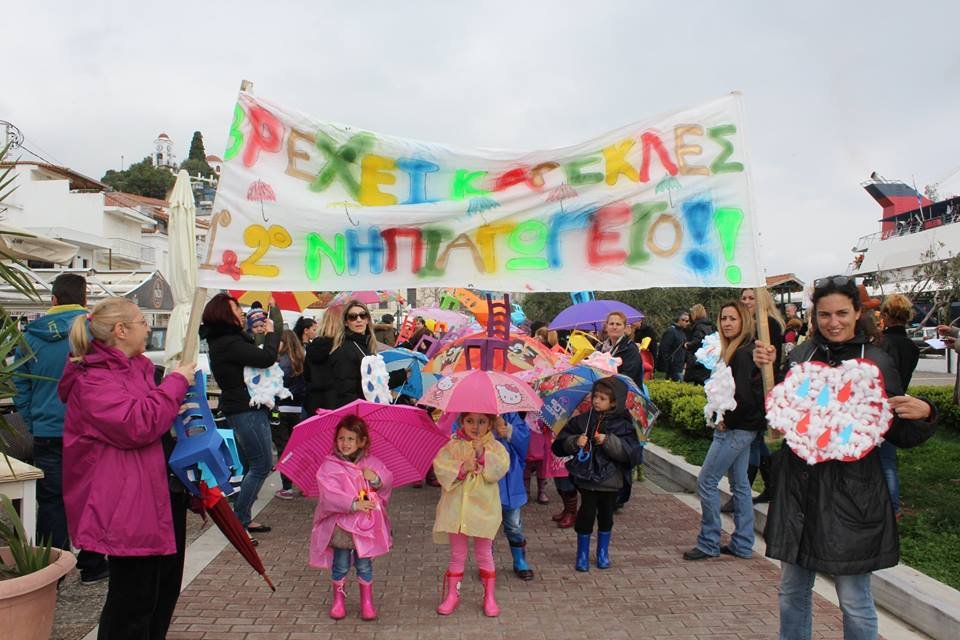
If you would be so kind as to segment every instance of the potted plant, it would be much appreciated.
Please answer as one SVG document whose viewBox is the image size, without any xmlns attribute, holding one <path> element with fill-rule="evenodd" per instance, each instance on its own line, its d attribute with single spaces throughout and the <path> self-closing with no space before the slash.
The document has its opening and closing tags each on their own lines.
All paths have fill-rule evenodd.
<svg viewBox="0 0 960 640">
<path fill-rule="evenodd" d="M 39 640 L 49 638 L 52 628 L 59 580 L 75 567 L 76 559 L 70 552 L 51 548 L 49 541 L 37 547 L 25 531 L 21 520 L 8 496 L 0 494 L 0 629 L 5 640 Z M 15 393 L 13 382 L 16 369 L 23 363 L 11 357 L 18 345 L 25 345 L 17 323 L 0 305 L 0 398 L 11 398 Z M 24 275 L 8 263 L 17 261 L 0 250 L 0 280 L 9 284 L 22 294 L 37 299 L 37 294 L 32 284 Z M 0 413 L 0 465 L 7 465 L 13 470 L 6 453 L 7 443 L 2 433 L 12 434 L 13 430 Z M 0 204 L 12 191 L 12 166 L 7 166 L 0 174 Z M 4 158 L 9 148 L 9 143 L 0 150 L 0 163 Z"/>
<path fill-rule="evenodd" d="M 0 602 L 0 629 L 4 630 L 3 637 L 9 640 L 45 640 L 51 635 L 59 580 L 72 570 L 77 560 L 72 553 L 51 547 L 49 540 L 40 546 L 35 546 L 25 532 L 21 521 L 9 498 L 0 494 Z"/>
</svg>

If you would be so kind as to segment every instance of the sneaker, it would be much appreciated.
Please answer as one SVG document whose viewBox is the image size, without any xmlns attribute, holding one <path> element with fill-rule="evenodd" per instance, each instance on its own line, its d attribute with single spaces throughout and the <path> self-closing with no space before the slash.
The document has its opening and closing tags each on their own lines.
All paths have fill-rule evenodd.
<svg viewBox="0 0 960 640">
<path fill-rule="evenodd" d="M 295 495 L 292 489 L 282 489 L 275 492 L 275 497 L 284 500 L 291 500 L 295 498 Z"/>
<path fill-rule="evenodd" d="M 718 557 L 706 553 L 696 547 L 692 549 L 683 553 L 683 559 L 693 561 L 695 561 Z"/>
<path fill-rule="evenodd" d="M 82 585 L 93 585 L 109 579 L 109 566 L 107 565 L 100 569 L 95 571 L 81 572 L 80 581 Z"/>
<path fill-rule="evenodd" d="M 720 554 L 727 555 L 742 559 L 749 559 L 739 555 L 733 552 L 733 551 L 729 545 L 722 545 L 720 548 Z"/>
</svg>

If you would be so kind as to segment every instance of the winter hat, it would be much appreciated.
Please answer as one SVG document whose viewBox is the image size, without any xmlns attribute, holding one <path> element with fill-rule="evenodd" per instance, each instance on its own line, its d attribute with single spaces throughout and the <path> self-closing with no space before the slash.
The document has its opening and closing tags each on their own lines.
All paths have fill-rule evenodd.
<svg viewBox="0 0 960 640">
<path fill-rule="evenodd" d="M 267 317 L 265 312 L 261 309 L 251 309 L 246 318 L 247 328 L 248 332 L 252 330 L 256 324 L 265 322 Z"/>
</svg>

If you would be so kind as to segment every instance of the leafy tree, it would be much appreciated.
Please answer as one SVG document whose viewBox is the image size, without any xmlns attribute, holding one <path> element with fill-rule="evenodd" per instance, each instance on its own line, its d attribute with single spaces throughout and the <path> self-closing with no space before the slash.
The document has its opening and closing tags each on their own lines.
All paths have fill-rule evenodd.
<svg viewBox="0 0 960 640">
<path fill-rule="evenodd" d="M 183 162 L 180 168 L 186 170 L 189 174 L 194 176 L 198 173 L 204 177 L 212 177 L 216 175 L 214 170 L 207 162 L 201 132 L 195 130 L 192 140 L 187 160 Z"/>
<path fill-rule="evenodd" d="M 658 332 L 663 332 L 673 321 L 680 311 L 689 309 L 693 304 L 700 303 L 704 305 L 711 316 L 717 313 L 721 304 L 730 299 L 739 299 L 740 290 L 731 288 L 648 288 L 650 289 L 606 292 L 596 291 L 596 298 L 618 300 L 641 310 L 645 315 L 649 324 Z M 548 322 L 565 308 L 572 304 L 568 293 L 531 293 L 525 297 L 522 305 L 525 313 L 530 320 L 542 320 Z"/>
<path fill-rule="evenodd" d="M 921 253 L 919 265 L 912 270 L 912 283 L 907 288 L 898 282 L 894 284 L 893 289 L 906 295 L 913 301 L 920 299 L 929 301 L 931 306 L 923 318 L 918 321 L 924 326 L 933 317 L 942 322 L 949 323 L 956 319 L 949 317 L 951 302 L 960 300 L 960 254 L 955 254 L 947 248 L 944 242 L 937 242 Z M 885 280 L 881 278 L 878 282 L 882 292 Z"/>
<path fill-rule="evenodd" d="M 108 170 L 101 180 L 118 191 L 154 198 L 165 199 L 168 193 L 175 183 L 175 176 L 167 169 L 155 167 L 149 156 L 138 163 L 134 163 L 127 169 L 122 171 Z"/>
</svg>

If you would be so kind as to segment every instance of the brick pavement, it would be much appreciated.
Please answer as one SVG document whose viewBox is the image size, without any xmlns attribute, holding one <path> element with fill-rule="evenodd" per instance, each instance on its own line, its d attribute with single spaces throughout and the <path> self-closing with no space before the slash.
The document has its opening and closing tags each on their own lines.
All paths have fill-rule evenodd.
<svg viewBox="0 0 960 640">
<path fill-rule="evenodd" d="M 776 598 L 778 567 L 759 557 L 746 561 L 727 557 L 690 563 L 679 556 L 695 542 L 700 515 L 672 495 L 653 492 L 639 484 L 628 507 L 617 516 L 611 548 L 612 569 L 579 574 L 572 569 L 576 537 L 572 530 L 557 530 L 548 516 L 558 509 L 556 495 L 549 506 L 529 505 L 524 510 L 529 559 L 538 576 L 527 584 L 513 577 L 508 546 L 501 535 L 494 546 L 499 577 L 497 593 L 503 614 L 496 620 L 483 617 L 480 606 L 482 591 L 471 561 L 464 581 L 461 607 L 449 618 L 435 614 L 448 547 L 433 544 L 430 534 L 438 490 L 405 488 L 396 491 L 390 508 L 396 544 L 389 555 L 374 561 L 375 595 L 381 619 L 367 623 L 359 621 L 356 578 L 352 573 L 347 586 L 348 617 L 340 621 L 329 620 L 329 572 L 310 569 L 305 561 L 314 500 L 272 501 L 257 518 L 272 525 L 274 531 L 260 535 L 259 551 L 278 591 L 273 594 L 232 548 L 227 548 L 183 591 L 169 636 L 170 640 L 280 640 L 358 638 L 487 640 L 491 637 L 555 640 L 565 638 L 648 638 L 755 639 L 776 637 L 778 622 Z M 842 629 L 839 609 L 815 595 L 815 638 L 842 638 Z"/>
</svg>

